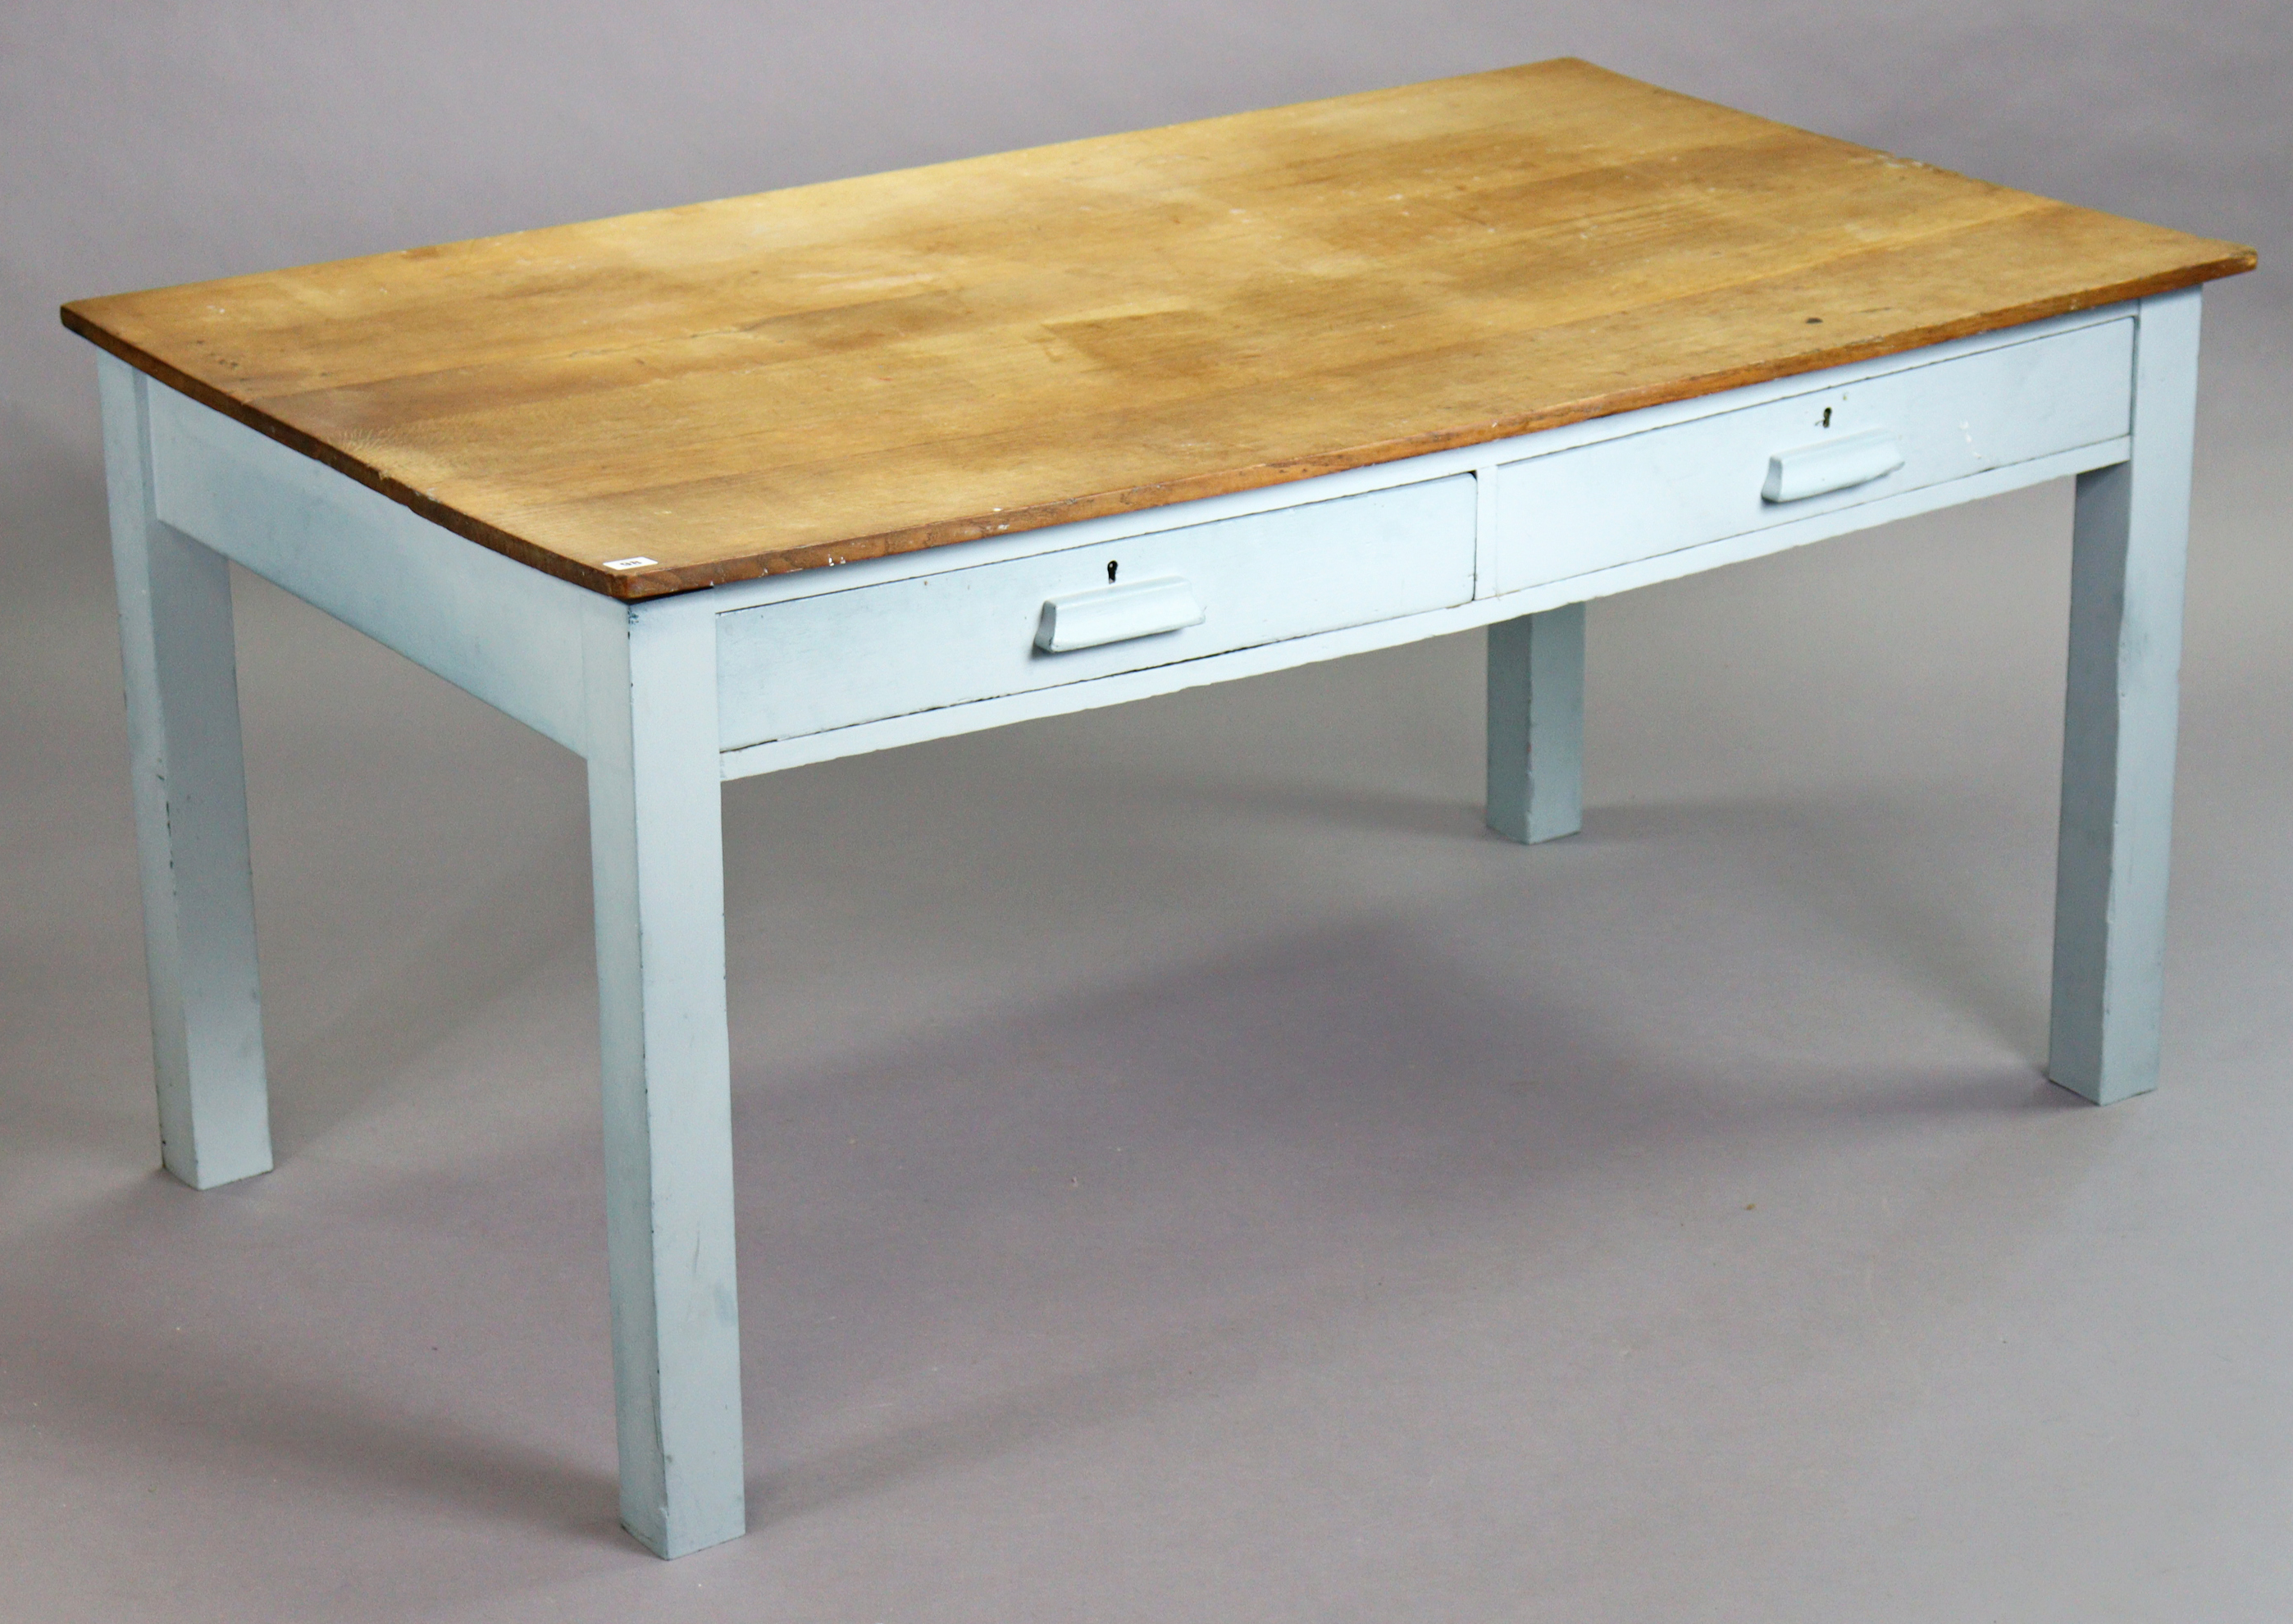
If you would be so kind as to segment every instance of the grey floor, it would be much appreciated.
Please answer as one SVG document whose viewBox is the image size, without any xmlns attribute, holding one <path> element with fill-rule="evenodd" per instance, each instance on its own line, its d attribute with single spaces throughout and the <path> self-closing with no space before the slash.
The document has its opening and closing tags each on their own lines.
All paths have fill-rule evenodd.
<svg viewBox="0 0 2293 1624">
<path fill-rule="evenodd" d="M 2068 490 L 2056 486 L 1594 606 L 1589 812 L 1580 839 L 1523 851 L 1478 830 L 1477 637 L 737 784 L 726 799 L 752 1534 L 665 1565 L 615 1530 L 581 787 L 576 760 L 273 591 L 242 578 L 241 642 L 280 1163 L 268 1178 L 199 1197 L 157 1173 L 117 692 L 93 589 L 38 623 L 11 623 L 6 808 L 5 1141 L 0 1147 L 0 1536 L 11 1618 L 2264 1620 L 2293 1612 L 2293 1284 L 2281 1265 L 2293 1128 L 2293 719 L 2282 448 L 2255 434 L 2284 349 L 2223 345 L 2201 443 L 2164 1091 L 2098 1111 L 2041 1080 Z"/>
<path fill-rule="evenodd" d="M 255 581 L 238 598 L 280 1168 L 202 1197 L 158 1174 L 117 677 L 82 350 L 52 326 L 59 297 L 565 218 L 1578 50 L 1630 71 L 2005 179 L 2272 246 L 2283 241 L 2285 36 L 2273 0 L 2208 0 L 2197 21 L 2132 4 L 1746 10 L 1740 28 L 1602 8 L 1334 6 L 984 8 L 973 36 L 868 30 L 685 1 L 539 38 L 512 6 L 310 8 L 20 8 L 0 18 L 0 160 L 12 199 L 0 248 L 0 1619 L 34 1620 L 2284 1620 L 2293 1606 L 2293 283 L 2269 269 L 2209 303 L 2162 1092 L 2098 1111 L 2041 1078 L 2070 496 L 2056 486 L 1593 605 L 1586 831 L 1529 851 L 1480 832 L 1478 637 L 733 785 L 725 800 L 752 1532 L 666 1565 L 616 1530 L 582 790 L 576 760 Z M 754 131 L 727 121 L 748 61 L 774 64 Z M 644 94 L 566 110 L 616 74 Z"/>
</svg>

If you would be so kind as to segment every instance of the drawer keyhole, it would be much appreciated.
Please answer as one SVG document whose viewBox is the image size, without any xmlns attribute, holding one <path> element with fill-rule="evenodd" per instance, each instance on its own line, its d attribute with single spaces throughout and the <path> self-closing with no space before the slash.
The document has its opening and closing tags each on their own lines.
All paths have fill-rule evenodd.
<svg viewBox="0 0 2293 1624">
<path fill-rule="evenodd" d="M 1827 429 L 1831 425 L 1832 412 L 1833 409 L 1827 407 L 1823 412 L 1819 426 Z"/>
<path fill-rule="evenodd" d="M 1109 583 L 1114 583 L 1116 580 L 1118 569 L 1118 561 L 1110 560 L 1106 565 L 1106 577 Z"/>
</svg>

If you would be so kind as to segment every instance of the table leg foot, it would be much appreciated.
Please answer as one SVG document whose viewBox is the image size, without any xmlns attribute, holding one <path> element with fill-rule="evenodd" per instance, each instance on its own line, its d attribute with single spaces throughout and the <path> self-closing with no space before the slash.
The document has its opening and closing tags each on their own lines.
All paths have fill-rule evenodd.
<svg viewBox="0 0 2293 1624">
<path fill-rule="evenodd" d="M 603 614 L 587 635 L 588 774 L 601 1014 L 608 1240 L 623 1523 L 639 1541 L 666 1558 L 737 1538 L 746 1529 L 725 977 L 722 853 L 713 614 L 674 603 Z"/>
<path fill-rule="evenodd" d="M 151 497 L 147 378 L 108 357 L 101 377 L 110 520 L 118 601 L 163 1165 L 182 1181 L 201 1190 L 265 1172 L 272 1166 L 229 573 L 223 557 L 157 520 Z"/>
<path fill-rule="evenodd" d="M 2054 1082 L 2099 1104 L 2151 1091 L 2158 1080 L 2164 941 L 2176 735 L 2184 571 L 2200 299 L 2195 288 L 2141 302 L 2131 452 L 2127 461 L 2081 475 L 2077 484 L 2048 1073 Z"/>
<path fill-rule="evenodd" d="M 1487 629 L 1487 823 L 1491 829 L 1517 842 L 1534 843 L 1573 833 L 1581 829 L 1584 605 L 1577 604 L 1495 624 Z"/>
</svg>

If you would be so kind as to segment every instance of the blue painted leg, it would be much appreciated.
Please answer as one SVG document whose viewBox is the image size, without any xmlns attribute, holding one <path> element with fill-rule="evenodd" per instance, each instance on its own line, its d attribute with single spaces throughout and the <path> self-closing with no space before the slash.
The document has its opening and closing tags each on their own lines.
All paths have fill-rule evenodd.
<svg viewBox="0 0 2293 1624">
<path fill-rule="evenodd" d="M 1492 625 L 1487 629 L 1487 824 L 1516 842 L 1532 843 L 1574 833 L 1581 828 L 1584 605 L 1578 604 Z"/>
<path fill-rule="evenodd" d="M 741 1536 L 745 1528 L 741 1384 L 725 974 L 722 850 L 713 615 L 701 605 L 676 600 L 600 617 L 586 631 L 591 831 L 601 1010 L 609 1258 L 623 1523 L 659 1555 L 672 1557 Z"/>
<path fill-rule="evenodd" d="M 2077 488 L 2048 1072 L 2054 1082 L 2097 1103 L 2111 1103 L 2156 1087 L 2160 1050 L 2159 1025 L 2200 294 L 2194 288 L 2140 304 L 2131 454 L 2127 461 L 2079 476 Z"/>
<path fill-rule="evenodd" d="M 109 507 L 120 621 L 163 1165 L 184 1183 L 202 1190 L 266 1172 L 272 1166 L 228 564 L 219 555 L 156 520 L 152 504 L 147 378 L 108 357 L 101 373 Z"/>
</svg>

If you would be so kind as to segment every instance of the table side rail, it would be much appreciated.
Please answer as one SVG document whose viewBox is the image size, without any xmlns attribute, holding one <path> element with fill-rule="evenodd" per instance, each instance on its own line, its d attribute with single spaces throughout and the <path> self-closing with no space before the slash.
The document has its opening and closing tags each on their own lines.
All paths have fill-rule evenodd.
<svg viewBox="0 0 2293 1624">
<path fill-rule="evenodd" d="M 152 380 L 149 386 L 155 511 L 165 523 L 570 749 L 585 749 L 582 626 L 590 618 L 626 619 L 627 607 L 468 542 L 347 477 Z M 102 365 L 126 366 L 107 354 Z"/>
</svg>

